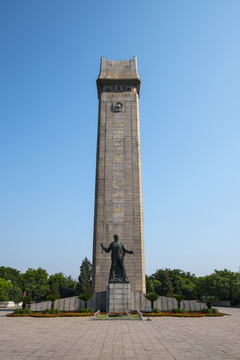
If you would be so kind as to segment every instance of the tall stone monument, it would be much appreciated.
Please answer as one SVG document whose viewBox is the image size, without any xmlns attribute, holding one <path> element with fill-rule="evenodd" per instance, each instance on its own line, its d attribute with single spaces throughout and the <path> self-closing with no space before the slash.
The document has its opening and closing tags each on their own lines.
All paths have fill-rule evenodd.
<svg viewBox="0 0 240 360">
<path fill-rule="evenodd" d="M 144 244 L 143 225 L 142 190 L 140 144 L 139 111 L 138 105 L 141 81 L 138 75 L 136 57 L 129 60 L 115 61 L 102 57 L 100 72 L 97 82 L 99 105 L 97 154 L 95 200 L 94 232 L 93 247 L 93 292 L 97 293 L 106 291 L 111 265 L 111 257 L 101 249 L 101 242 L 109 246 L 113 239 L 114 234 L 118 234 L 121 242 L 129 249 L 133 250 L 134 254 L 125 258 L 125 265 L 131 290 L 143 293 L 146 291 L 145 278 Z"/>
</svg>

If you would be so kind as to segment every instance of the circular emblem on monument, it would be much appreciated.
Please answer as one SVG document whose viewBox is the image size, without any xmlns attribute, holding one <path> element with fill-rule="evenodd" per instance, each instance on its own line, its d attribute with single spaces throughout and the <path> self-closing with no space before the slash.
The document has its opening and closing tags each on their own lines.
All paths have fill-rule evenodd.
<svg viewBox="0 0 240 360">
<path fill-rule="evenodd" d="M 115 112 L 119 112 L 123 110 L 124 106 L 121 102 L 116 102 L 118 103 L 114 103 L 112 104 L 112 108 Z"/>
</svg>

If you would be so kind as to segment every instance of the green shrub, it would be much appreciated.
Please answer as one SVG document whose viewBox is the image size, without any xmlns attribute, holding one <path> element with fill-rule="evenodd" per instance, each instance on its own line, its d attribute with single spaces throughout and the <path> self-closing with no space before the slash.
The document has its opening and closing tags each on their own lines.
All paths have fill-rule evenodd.
<svg viewBox="0 0 240 360">
<path fill-rule="evenodd" d="M 161 310 L 157 308 L 153 308 L 155 309 L 152 309 L 152 313 L 160 313 L 161 311 Z"/>
<path fill-rule="evenodd" d="M 185 308 L 181 309 L 175 308 L 171 311 L 174 313 L 179 313 L 183 314 L 186 313 L 186 309 Z"/>
<path fill-rule="evenodd" d="M 94 311 L 94 309 L 92 308 L 81 308 L 79 311 L 79 313 L 93 313 Z"/>
<path fill-rule="evenodd" d="M 60 310 L 56 308 L 57 309 L 46 309 L 45 313 L 48 314 L 56 314 L 60 313 Z"/>
<path fill-rule="evenodd" d="M 185 296 L 181 294 L 177 294 L 173 296 L 177 301 L 178 303 L 178 309 L 180 309 L 181 303 L 181 302 L 185 297 Z"/>
<path fill-rule="evenodd" d="M 79 295 L 79 299 L 84 301 L 85 303 L 85 307 L 87 310 L 87 303 L 93 296 L 93 294 L 91 293 L 83 293 Z"/>
<path fill-rule="evenodd" d="M 148 299 L 151 303 L 151 307 L 153 310 L 154 306 L 154 302 L 159 298 L 159 295 L 154 292 L 151 292 L 143 295 L 147 298 L 145 299 Z"/>
<path fill-rule="evenodd" d="M 215 308 L 205 308 L 207 309 L 203 309 L 202 312 L 205 313 L 219 313 L 219 310 Z"/>
<path fill-rule="evenodd" d="M 18 308 L 20 309 L 15 309 L 15 312 L 13 313 L 18 314 L 28 314 L 32 313 L 32 310 L 30 309 L 24 309 Z"/>
<path fill-rule="evenodd" d="M 211 309 L 212 307 L 213 302 L 217 300 L 218 299 L 214 296 L 212 296 L 206 295 L 208 296 L 203 296 L 203 299 L 206 304 L 208 309 Z"/>
</svg>

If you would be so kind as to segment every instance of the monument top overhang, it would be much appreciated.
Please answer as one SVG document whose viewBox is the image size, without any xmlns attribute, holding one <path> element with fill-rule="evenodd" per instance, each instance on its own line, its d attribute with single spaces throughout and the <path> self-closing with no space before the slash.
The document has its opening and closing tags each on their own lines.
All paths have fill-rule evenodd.
<svg viewBox="0 0 240 360">
<path fill-rule="evenodd" d="M 117 84 L 128 85 L 135 85 L 137 90 L 138 96 L 140 92 L 140 87 L 141 81 L 138 74 L 137 67 L 137 60 L 135 56 L 130 59 L 118 61 L 114 60 L 109 60 L 104 57 L 101 57 L 100 73 L 97 80 L 98 98 L 102 90 L 101 89 L 102 85 L 113 85 Z"/>
</svg>

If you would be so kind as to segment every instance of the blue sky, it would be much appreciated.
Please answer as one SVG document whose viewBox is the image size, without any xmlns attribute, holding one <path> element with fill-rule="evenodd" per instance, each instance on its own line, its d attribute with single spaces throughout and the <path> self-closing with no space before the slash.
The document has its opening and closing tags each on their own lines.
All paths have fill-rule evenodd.
<svg viewBox="0 0 240 360">
<path fill-rule="evenodd" d="M 99 72 L 101 55 L 114 60 L 128 59 L 137 56 L 139 74 L 141 78 L 140 114 L 145 242 L 146 272 L 149 276 L 159 268 L 178 268 L 200 275 L 210 274 L 216 269 L 239 270 L 240 236 L 240 172 L 239 168 L 240 148 L 240 106 L 240 40 L 240 2 L 236 0 L 181 0 L 119 1 L 75 0 L 0 0 L 0 184 L 0 265 L 14 267 L 24 272 L 29 267 L 42 267 L 50 273 L 60 272 L 77 278 L 82 260 L 86 256 L 92 260 L 92 246 L 98 105 L 96 83 Z"/>
</svg>

